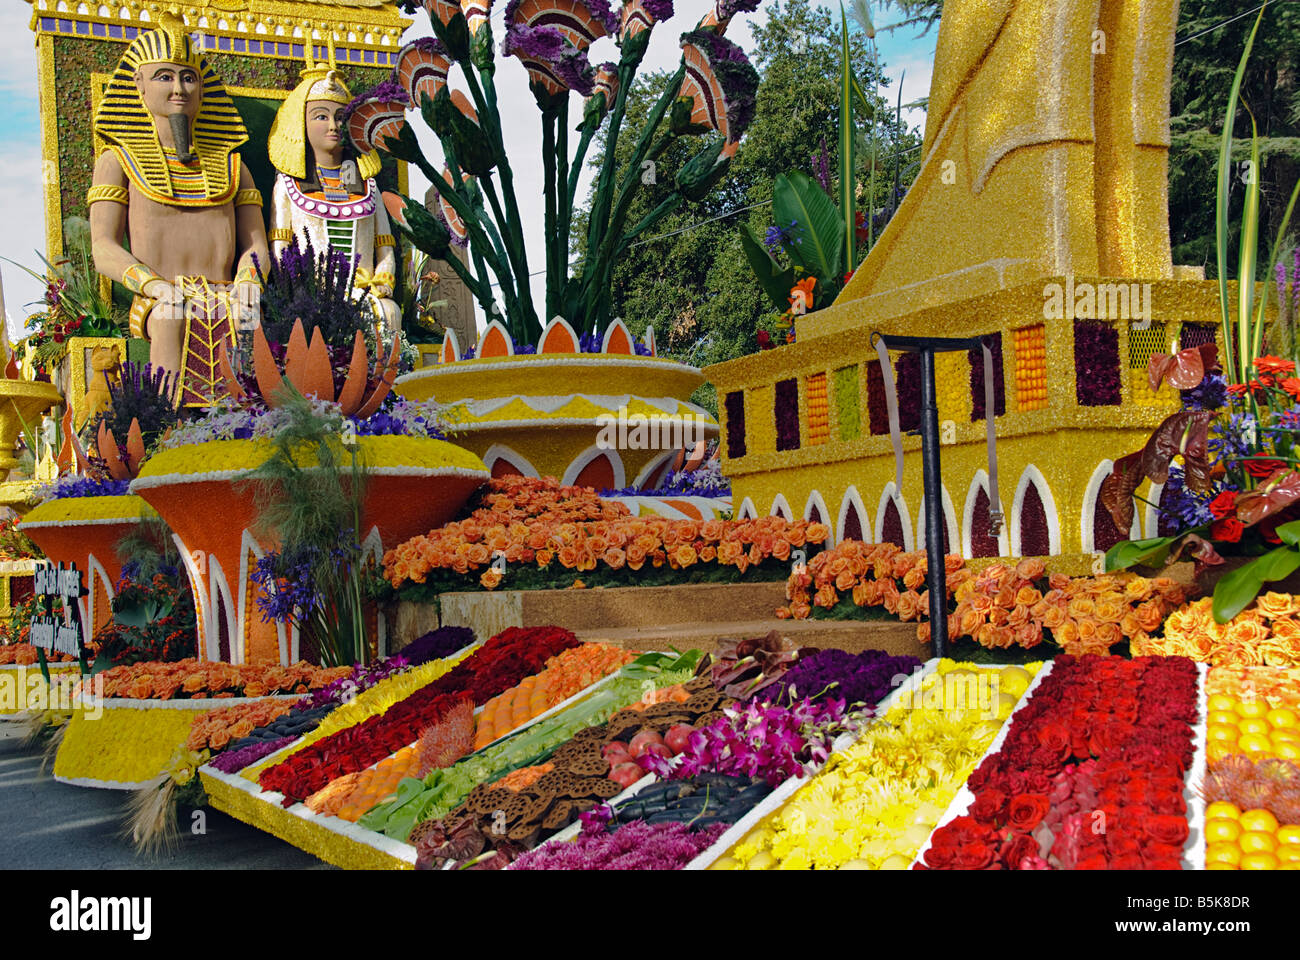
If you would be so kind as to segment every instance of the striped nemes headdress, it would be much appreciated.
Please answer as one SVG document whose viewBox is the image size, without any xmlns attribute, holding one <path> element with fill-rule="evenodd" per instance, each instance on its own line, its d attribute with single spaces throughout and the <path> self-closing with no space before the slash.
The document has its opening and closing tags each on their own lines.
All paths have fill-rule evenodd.
<svg viewBox="0 0 1300 960">
<path fill-rule="evenodd" d="M 197 72 L 202 84 L 202 101 L 194 123 L 192 148 L 200 159 L 205 184 L 204 199 L 180 201 L 188 205 L 214 205 L 228 201 L 238 187 L 237 164 L 231 162 L 230 154 L 248 140 L 248 133 L 235 106 L 219 77 L 194 45 L 181 18 L 172 12 L 163 12 L 156 29 L 140 33 L 128 47 L 105 90 L 93 122 L 94 133 L 115 149 L 129 178 L 148 197 L 162 203 L 178 203 L 177 195 L 152 117 L 144 105 L 135 84 L 135 74 L 146 65 L 164 62 L 189 66 Z"/>
</svg>

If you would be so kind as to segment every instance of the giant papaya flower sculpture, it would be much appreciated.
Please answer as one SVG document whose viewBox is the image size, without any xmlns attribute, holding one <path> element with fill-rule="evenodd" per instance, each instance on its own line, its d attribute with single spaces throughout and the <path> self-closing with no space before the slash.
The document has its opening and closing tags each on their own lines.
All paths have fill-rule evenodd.
<svg viewBox="0 0 1300 960">
<path fill-rule="evenodd" d="M 534 304 L 521 220 L 502 133 L 489 0 L 400 0 L 407 13 L 422 5 L 435 36 L 402 47 L 390 79 L 356 99 L 348 129 L 358 149 L 376 148 L 418 166 L 438 192 L 432 212 L 404 195 L 388 194 L 385 198 L 394 226 L 426 254 L 444 260 L 450 243 L 469 243 L 469 261 L 446 260 L 489 315 L 496 312 L 492 288 L 500 288 L 508 331 L 515 344 L 537 343 L 544 322 L 561 315 L 582 336 L 605 329 L 611 321 L 611 275 L 622 253 L 661 219 L 687 202 L 698 202 L 721 180 L 753 115 L 758 76 L 740 48 L 722 36 L 734 15 L 756 9 L 760 0 L 717 0 L 703 20 L 682 38 L 683 56 L 639 133 L 621 177 L 617 170 L 618 147 L 628 96 L 655 26 L 673 16 L 673 0 L 630 0 L 612 8 L 608 0 L 508 0 L 501 54 L 521 60 L 542 119 L 546 304 Z M 585 259 L 570 273 L 568 258 L 578 179 L 592 140 L 604 126 L 604 159 L 592 193 Z M 427 157 L 400 111 L 417 111 L 437 135 L 443 154 L 443 171 Z M 678 138 L 715 135 L 676 171 L 664 170 L 666 149 Z M 584 97 L 576 149 L 570 150 L 570 100 L 573 92 Z M 619 59 L 596 66 L 590 54 L 601 41 L 617 44 Z M 651 190 L 650 213 L 630 224 L 632 201 L 644 190 Z M 448 86 L 452 67 L 460 69 L 469 98 Z M 649 163 L 660 165 L 652 178 L 644 175 Z"/>
</svg>

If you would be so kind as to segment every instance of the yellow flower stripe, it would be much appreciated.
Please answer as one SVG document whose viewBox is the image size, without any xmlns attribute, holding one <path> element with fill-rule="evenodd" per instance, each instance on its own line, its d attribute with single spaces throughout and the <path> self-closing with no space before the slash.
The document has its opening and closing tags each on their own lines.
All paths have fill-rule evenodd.
<svg viewBox="0 0 1300 960">
<path fill-rule="evenodd" d="M 975 670 L 982 681 L 998 676 L 998 668 L 980 668 L 944 662 L 936 673 L 925 678 L 915 702 L 897 705 L 847 750 L 832 755 L 826 767 L 785 804 L 757 826 L 709 869 L 836 869 L 844 867 L 906 869 L 1009 717 L 1012 706 L 1004 705 L 992 716 L 979 704 L 948 700 L 948 694 L 964 690 L 965 680 L 944 678 L 959 666 Z M 1025 669 L 1034 675 L 1042 664 L 1028 664 Z"/>
<path fill-rule="evenodd" d="M 54 763 L 54 776 L 69 779 L 86 779 L 120 783 L 144 783 L 166 770 L 176 748 L 185 742 L 195 711 L 175 709 L 149 710 L 121 709 L 105 709 L 101 718 L 92 718 L 83 710 L 75 710 Z"/>
<path fill-rule="evenodd" d="M 296 752 L 328 736 L 382 713 L 417 690 L 437 680 L 470 654 L 466 653 L 451 659 L 435 660 L 399 674 L 387 678 L 360 694 L 349 704 L 344 704 L 328 714 L 317 728 L 296 741 L 287 752 L 278 752 L 240 773 L 242 777 L 255 783 L 262 771 L 283 761 Z"/>
<path fill-rule="evenodd" d="M 266 460 L 271 450 L 271 440 L 219 440 L 162 450 L 152 455 L 140 472 L 141 478 L 175 475 L 189 475 L 254 469 Z M 367 464 L 372 468 L 403 466 L 428 469 L 455 468 L 487 472 L 482 461 L 468 450 L 447 442 L 429 438 L 385 435 L 357 437 Z M 309 466 L 313 461 L 309 454 L 300 462 Z"/>
<path fill-rule="evenodd" d="M 115 496 L 70 497 L 46 501 L 39 505 L 27 514 L 23 521 L 26 526 L 36 523 L 55 523 L 64 525 L 97 520 L 133 520 L 157 517 L 157 513 L 141 497 L 129 495 Z"/>
<path fill-rule="evenodd" d="M 413 864 L 398 859 L 386 853 L 333 831 L 240 789 L 201 771 L 200 777 L 212 807 L 248 824 L 273 835 L 331 864 L 346 869 L 413 869 Z"/>
</svg>

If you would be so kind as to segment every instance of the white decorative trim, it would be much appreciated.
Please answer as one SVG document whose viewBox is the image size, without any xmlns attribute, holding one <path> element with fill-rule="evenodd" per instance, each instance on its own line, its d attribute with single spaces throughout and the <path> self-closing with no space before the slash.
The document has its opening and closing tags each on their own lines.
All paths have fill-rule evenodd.
<svg viewBox="0 0 1300 960">
<path fill-rule="evenodd" d="M 284 185 L 290 202 L 305 213 L 324 219 L 345 222 L 360 220 L 375 214 L 377 202 L 375 197 L 377 187 L 374 179 L 367 179 L 367 192 L 364 197 L 342 203 L 315 200 L 302 193 L 295 180 L 283 173 L 278 173 L 278 178 Z"/>
<path fill-rule="evenodd" d="M 887 504 L 892 501 L 898 510 L 904 539 L 903 550 L 912 552 L 915 548 L 911 516 L 904 498 L 899 494 L 893 481 L 888 481 L 884 487 L 877 507 L 874 534 L 874 542 L 883 543 L 883 529 Z"/>
<path fill-rule="evenodd" d="M 516 394 L 506 396 L 463 400 L 455 404 L 476 417 L 485 417 L 517 401 L 540 413 L 552 413 L 577 400 L 585 401 L 605 411 L 616 413 L 636 400 L 663 412 L 665 419 L 689 416 L 716 424 L 715 418 L 702 407 L 674 397 L 647 397 L 629 394 L 617 395 L 597 395 L 576 393 L 539 396 Z"/>
<path fill-rule="evenodd" d="M 968 492 L 963 512 L 961 549 L 964 558 L 973 559 L 972 535 L 975 507 L 979 491 L 983 490 L 986 497 L 989 497 L 987 472 L 982 467 L 976 471 Z M 997 537 L 999 556 L 1010 556 L 1009 537 L 1009 523 L 1006 519 L 1004 507 L 1000 500 L 998 507 L 1004 514 L 1004 521 Z"/>
<path fill-rule="evenodd" d="M 739 508 L 733 514 L 733 518 L 738 519 L 757 518 L 757 513 L 756 508 L 751 498 L 747 496 L 742 501 Z"/>
<path fill-rule="evenodd" d="M 647 325 L 645 335 L 643 339 L 643 343 L 651 352 L 651 356 L 657 356 L 657 350 L 654 329 L 652 325 Z"/>
<path fill-rule="evenodd" d="M 203 588 L 203 579 L 195 565 L 193 554 L 177 534 L 173 533 L 172 538 L 178 548 L 191 584 L 192 594 L 196 602 L 197 626 L 200 633 L 204 649 L 204 659 L 208 661 L 219 661 L 219 637 L 213 637 L 209 627 L 209 607 L 208 598 Z"/>
<path fill-rule="evenodd" d="M 678 509 L 669 505 L 664 501 L 669 500 L 687 503 L 697 507 L 705 521 L 717 518 L 718 514 L 731 509 L 732 501 L 730 497 L 715 498 L 692 496 L 632 496 L 603 497 L 602 499 L 623 504 L 635 515 L 639 515 L 639 508 L 644 507 L 657 515 L 673 519 L 697 519 Z"/>
<path fill-rule="evenodd" d="M 1098 553 L 1094 537 L 1095 514 L 1099 505 L 1097 501 L 1102 485 L 1113 469 L 1113 460 L 1103 459 L 1090 477 L 1083 494 L 1080 521 L 1080 545 L 1083 553 Z M 1130 527 L 1129 535 L 1131 539 L 1141 539 L 1142 533 L 1135 500 L 1134 514 Z"/>
<path fill-rule="evenodd" d="M 56 520 L 29 522 L 24 520 L 21 524 L 21 529 L 28 530 L 52 527 L 84 527 L 117 524 L 138 523 L 143 517 L 135 516 L 136 517 L 116 518 L 81 519 Z"/>
<path fill-rule="evenodd" d="M 457 362 L 460 358 L 461 352 L 455 332 L 447 328 L 444 340 L 439 352 L 439 362 L 444 363 Z M 451 355 L 448 360 L 448 351 Z"/>
<path fill-rule="evenodd" d="M 513 340 L 504 324 L 498 320 L 492 320 L 485 327 L 478 341 L 476 348 L 476 354 L 481 356 L 485 342 L 488 336 L 494 329 L 499 330 L 504 337 L 507 347 L 507 356 L 514 356 L 515 352 Z"/>
<path fill-rule="evenodd" d="M 1151 483 L 1146 496 L 1147 502 L 1145 513 L 1144 524 L 1147 538 L 1155 538 L 1159 536 L 1159 528 L 1160 512 L 1158 506 L 1162 497 L 1164 484 Z"/>
<path fill-rule="evenodd" d="M 82 777 L 65 777 L 56 774 L 52 777 L 57 782 L 72 786 L 105 789 L 137 791 L 146 784 L 157 780 L 157 775 L 135 782 L 109 781 Z"/>
<path fill-rule="evenodd" d="M 1049 545 L 1049 555 L 1059 555 L 1061 551 L 1059 517 L 1052 492 L 1045 477 L 1035 465 L 1029 464 L 1025 468 L 1017 485 L 1010 522 L 1012 551 L 1014 556 L 1024 556 L 1022 545 L 1020 524 L 1024 498 L 1028 487 L 1031 482 L 1035 485 L 1044 508 L 1048 527 Z"/>
<path fill-rule="evenodd" d="M 859 520 L 860 533 L 864 536 L 870 536 L 874 533 L 871 517 L 864 504 L 859 493 L 854 485 L 849 485 L 842 498 L 835 529 L 836 543 L 841 542 L 846 539 L 845 529 L 848 511 L 851 505 L 855 510 Z"/>
<path fill-rule="evenodd" d="M 632 356 L 636 356 L 636 341 L 622 320 L 617 318 L 607 327 L 602 340 L 601 353 L 609 355 L 609 344 L 615 332 L 621 330 L 628 343 Z M 611 354 L 617 356 L 626 354 Z"/>
<path fill-rule="evenodd" d="M 101 706 L 105 710 L 127 709 L 136 710 L 186 710 L 201 712 L 220 708 L 254 703 L 266 700 L 292 702 L 296 702 L 304 698 L 305 694 L 281 694 L 258 697 L 209 698 L 195 699 L 173 699 L 169 700 L 155 699 L 120 698 L 107 697 L 87 703 L 83 695 L 79 693 L 71 701 L 73 709 L 94 709 Z"/>
<path fill-rule="evenodd" d="M 593 354 L 576 356 L 552 356 L 526 355 L 529 366 L 565 366 L 594 367 L 607 370 L 613 367 L 626 367 L 646 369 L 667 370 L 674 367 L 693 371 L 698 369 L 666 358 L 620 355 Z M 458 362 L 475 365 L 471 367 L 457 367 L 449 365 L 422 368 L 397 378 L 395 384 L 400 385 L 440 375 L 444 376 L 470 369 L 481 371 L 518 370 L 527 368 L 520 366 L 520 362 L 504 362 L 496 358 L 486 362 L 475 358 Z"/>
<path fill-rule="evenodd" d="M 581 349 L 580 339 L 570 324 L 557 314 L 545 327 L 538 341 L 537 354 L 550 353 L 579 353 Z M 574 347 L 574 351 L 545 350 L 546 340 L 557 328 L 569 336 Z"/>
<path fill-rule="evenodd" d="M 493 443 L 484 454 L 482 459 L 486 465 L 490 476 L 494 465 L 499 459 L 513 466 L 525 476 L 536 479 L 540 476 L 535 467 L 523 456 L 504 444 Z"/>
<path fill-rule="evenodd" d="M 245 639 L 243 635 L 239 606 L 232 598 L 232 592 L 224 570 L 216 556 L 210 553 L 207 556 L 207 565 L 211 604 L 212 626 L 218 628 L 213 631 L 216 640 L 219 660 L 219 620 L 223 609 L 227 611 L 226 618 L 229 636 L 231 664 L 242 665 L 245 661 Z"/>
<path fill-rule="evenodd" d="M 944 516 L 944 520 L 948 530 L 949 552 L 960 546 L 961 542 L 960 531 L 956 522 L 954 506 L 946 486 L 941 484 L 941 504 Z M 923 494 L 918 510 L 917 532 L 915 540 L 917 550 L 926 549 L 925 516 L 927 503 Z"/>
<path fill-rule="evenodd" d="M 173 484 L 228 481 L 246 476 L 255 467 L 248 467 L 240 469 L 188 474 L 175 473 L 136 478 L 131 485 L 132 492 Z M 487 471 L 469 468 L 452 467 L 382 466 L 367 469 L 371 476 L 455 476 L 488 479 Z M 321 468 L 312 466 L 303 471 L 308 472 Z"/>
<path fill-rule="evenodd" d="M 649 464 L 642 469 L 631 485 L 639 489 L 643 487 L 657 471 L 672 460 L 676 455 L 676 451 L 668 451 L 651 460 Z"/>
<path fill-rule="evenodd" d="M 449 432 L 456 434 L 476 431 L 524 428 L 539 429 L 550 427 L 603 427 L 609 425 L 612 414 L 606 413 L 591 418 L 574 417 L 516 420 L 489 420 L 467 423 L 455 423 L 449 427 Z M 698 429 L 703 433 L 716 435 L 719 431 L 719 426 L 715 423 L 695 421 L 688 421 L 699 425 Z M 673 418 L 664 418 L 664 422 L 671 423 Z"/>
<path fill-rule="evenodd" d="M 768 514 L 770 516 L 783 516 L 788 522 L 793 522 L 794 514 L 785 498 L 783 494 L 778 493 L 774 499 Z"/>
<path fill-rule="evenodd" d="M 612 489 L 621 489 L 626 486 L 625 466 L 616 449 L 603 448 L 594 444 L 574 458 L 567 467 L 561 480 L 561 485 L 572 485 L 576 483 L 576 479 L 585 467 L 601 456 L 606 456 L 611 464 L 614 477 L 614 483 Z"/>
<path fill-rule="evenodd" d="M 806 502 L 803 511 L 803 519 L 811 521 L 811 513 L 814 506 L 818 509 L 821 522 L 827 525 L 830 530 L 828 540 L 823 546 L 829 548 L 834 546 L 837 541 L 834 528 L 830 520 L 831 514 L 821 494 L 817 489 L 813 489 Z"/>
</svg>

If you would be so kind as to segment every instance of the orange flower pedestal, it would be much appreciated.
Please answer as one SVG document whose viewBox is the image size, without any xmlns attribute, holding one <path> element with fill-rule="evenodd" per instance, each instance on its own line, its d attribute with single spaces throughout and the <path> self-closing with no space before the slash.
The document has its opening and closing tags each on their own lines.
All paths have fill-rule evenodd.
<svg viewBox="0 0 1300 960">
<path fill-rule="evenodd" d="M 91 637 L 111 621 L 115 586 L 121 575 L 121 564 L 117 557 L 116 546 L 119 540 L 144 518 L 158 516 L 151 506 L 137 495 L 59 498 L 42 503 L 27 514 L 19 528 L 39 546 L 54 563 L 74 564 L 83 574 L 88 595 L 81 600 L 83 619 L 90 629 Z"/>
<path fill-rule="evenodd" d="M 263 622 L 257 603 L 256 587 L 249 575 L 257 560 L 278 545 L 253 533 L 257 511 L 255 488 L 241 481 L 268 456 L 270 445 L 266 440 L 224 440 L 160 451 L 149 459 L 130 489 L 154 507 L 170 526 L 183 554 L 196 598 L 200 658 L 238 663 L 290 663 L 300 659 L 298 633 L 280 624 Z M 425 437 L 363 436 L 356 439 L 371 476 L 362 519 L 363 551 L 379 563 L 386 548 L 448 521 L 489 474 L 481 459 L 454 444 Z"/>
</svg>

